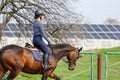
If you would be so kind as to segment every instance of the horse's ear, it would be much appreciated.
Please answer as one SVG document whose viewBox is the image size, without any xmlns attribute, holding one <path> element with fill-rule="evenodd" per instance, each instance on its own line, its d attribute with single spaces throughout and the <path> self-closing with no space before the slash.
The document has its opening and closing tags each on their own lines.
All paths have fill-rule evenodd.
<svg viewBox="0 0 120 80">
<path fill-rule="evenodd" d="M 82 47 L 80 48 L 78 48 L 78 52 L 79 52 L 84 48 Z"/>
</svg>

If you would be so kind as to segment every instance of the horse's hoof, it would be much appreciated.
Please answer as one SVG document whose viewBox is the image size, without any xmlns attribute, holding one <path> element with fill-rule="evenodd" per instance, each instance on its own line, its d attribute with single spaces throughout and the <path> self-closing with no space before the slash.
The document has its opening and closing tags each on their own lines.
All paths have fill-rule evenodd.
<svg viewBox="0 0 120 80">
<path fill-rule="evenodd" d="M 62 80 L 60 78 L 56 78 L 55 80 Z"/>
</svg>

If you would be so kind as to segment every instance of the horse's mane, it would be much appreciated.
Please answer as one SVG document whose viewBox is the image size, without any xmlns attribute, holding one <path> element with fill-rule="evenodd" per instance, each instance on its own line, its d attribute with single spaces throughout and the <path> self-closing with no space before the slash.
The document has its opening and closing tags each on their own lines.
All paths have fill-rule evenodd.
<svg viewBox="0 0 120 80">
<path fill-rule="evenodd" d="M 58 47 L 61 48 L 71 46 L 70 44 L 52 44 L 48 46 L 52 48 L 54 47 Z M 34 46 L 28 43 L 27 44 L 26 42 L 25 47 L 32 48 L 36 48 Z"/>
<path fill-rule="evenodd" d="M 57 47 L 61 48 L 71 46 L 70 44 L 52 44 L 48 47 Z"/>
<path fill-rule="evenodd" d="M 50 50 L 58 48 L 61 49 L 66 49 L 66 47 L 69 51 L 70 50 L 75 48 L 69 44 L 65 44 L 67 43 L 63 44 L 53 44 L 49 45 L 49 49 L 50 48 L 52 49 Z M 28 43 L 26 43 L 25 46 L 26 48 L 30 48 L 34 49 L 37 48 L 32 45 Z"/>
</svg>

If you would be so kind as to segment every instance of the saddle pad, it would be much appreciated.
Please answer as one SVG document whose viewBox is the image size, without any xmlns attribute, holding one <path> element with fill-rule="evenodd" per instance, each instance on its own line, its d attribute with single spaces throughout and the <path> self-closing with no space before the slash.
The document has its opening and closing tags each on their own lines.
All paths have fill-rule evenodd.
<svg viewBox="0 0 120 80">
<path fill-rule="evenodd" d="M 38 61 L 43 62 L 43 60 L 42 56 L 39 51 L 35 50 L 31 50 L 33 54 L 34 59 Z"/>
</svg>

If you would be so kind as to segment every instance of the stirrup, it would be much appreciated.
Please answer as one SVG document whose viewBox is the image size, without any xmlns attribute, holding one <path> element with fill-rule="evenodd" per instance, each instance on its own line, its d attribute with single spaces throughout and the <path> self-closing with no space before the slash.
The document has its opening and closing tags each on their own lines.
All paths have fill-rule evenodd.
<svg viewBox="0 0 120 80">
<path fill-rule="evenodd" d="M 44 70 L 50 69 L 54 67 L 52 66 L 43 66 Z"/>
</svg>

